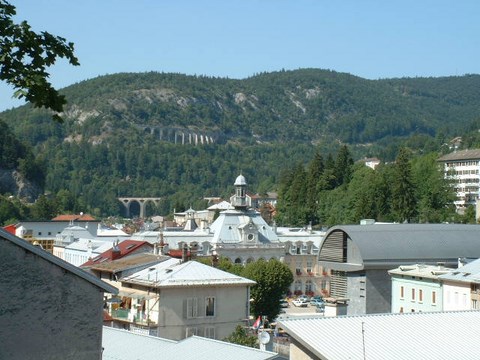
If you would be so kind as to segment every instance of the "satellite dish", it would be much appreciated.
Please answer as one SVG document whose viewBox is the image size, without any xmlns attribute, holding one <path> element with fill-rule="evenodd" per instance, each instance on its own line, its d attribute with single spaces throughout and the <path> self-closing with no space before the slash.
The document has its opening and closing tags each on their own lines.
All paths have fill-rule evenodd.
<svg viewBox="0 0 480 360">
<path fill-rule="evenodd" d="M 259 342 L 264 345 L 268 344 L 270 340 L 270 335 L 265 331 L 261 331 L 258 337 L 259 338 Z"/>
</svg>

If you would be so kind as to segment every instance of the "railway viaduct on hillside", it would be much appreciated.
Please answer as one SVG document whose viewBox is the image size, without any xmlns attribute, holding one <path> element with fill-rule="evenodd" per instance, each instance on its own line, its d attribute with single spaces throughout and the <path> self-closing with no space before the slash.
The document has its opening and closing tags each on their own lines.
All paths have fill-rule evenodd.
<svg viewBox="0 0 480 360">
<path fill-rule="evenodd" d="M 161 202 L 161 198 L 149 197 L 119 197 L 118 200 L 122 202 L 122 203 L 126 209 L 126 215 L 128 219 L 130 216 L 130 205 L 135 202 L 139 204 L 140 208 L 140 213 L 139 217 L 141 218 L 145 218 L 146 208 L 146 204 L 149 202 L 153 202 L 158 207 L 160 200 Z"/>
</svg>

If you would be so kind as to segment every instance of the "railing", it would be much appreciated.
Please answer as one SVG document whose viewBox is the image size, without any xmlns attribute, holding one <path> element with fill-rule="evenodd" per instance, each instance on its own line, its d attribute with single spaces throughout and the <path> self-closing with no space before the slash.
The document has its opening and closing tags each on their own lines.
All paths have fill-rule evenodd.
<svg viewBox="0 0 480 360">
<path fill-rule="evenodd" d="M 118 310 L 113 310 L 111 311 L 111 315 L 113 318 L 125 320 L 135 323 L 148 325 L 149 324 L 155 324 L 155 321 L 152 321 L 149 317 L 147 313 L 143 312 L 136 312 L 130 313 L 132 312 L 128 309 L 116 309 Z"/>
<path fill-rule="evenodd" d="M 118 309 L 116 310 L 112 310 L 111 315 L 114 318 L 124 319 L 128 319 L 129 317 L 130 310 L 128 309 Z"/>
</svg>

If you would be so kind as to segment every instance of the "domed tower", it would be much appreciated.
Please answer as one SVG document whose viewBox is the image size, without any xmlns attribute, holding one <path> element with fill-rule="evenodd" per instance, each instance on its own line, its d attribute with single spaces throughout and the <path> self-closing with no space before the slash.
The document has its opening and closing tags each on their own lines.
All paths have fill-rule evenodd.
<svg viewBox="0 0 480 360">
<path fill-rule="evenodd" d="M 246 210 L 250 205 L 250 197 L 246 193 L 246 188 L 247 184 L 246 180 L 244 176 L 240 174 L 236 179 L 234 184 L 235 188 L 235 195 L 231 197 L 230 201 L 232 205 L 238 210 Z"/>
</svg>

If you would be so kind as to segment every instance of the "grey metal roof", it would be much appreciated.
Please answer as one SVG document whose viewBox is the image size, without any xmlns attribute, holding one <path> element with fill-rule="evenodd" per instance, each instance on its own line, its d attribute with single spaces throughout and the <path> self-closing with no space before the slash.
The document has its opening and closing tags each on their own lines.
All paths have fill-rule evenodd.
<svg viewBox="0 0 480 360">
<path fill-rule="evenodd" d="M 430 259 L 455 259 L 463 257 L 473 257 L 480 258 L 480 225 L 440 224 L 376 224 L 372 225 L 353 225 L 337 226 L 329 229 L 325 237 L 324 243 L 334 231 L 344 231 L 358 247 L 364 262 L 379 260 L 411 260 L 417 262 L 422 259 L 426 261 Z"/>
<path fill-rule="evenodd" d="M 450 273 L 439 276 L 439 279 L 444 280 L 456 281 L 460 282 L 473 283 L 480 283 L 480 258 L 454 270 Z"/>
<path fill-rule="evenodd" d="M 438 161 L 444 162 L 448 161 L 459 160 L 480 160 L 480 149 L 474 149 L 472 150 L 467 150 L 457 151 L 443 156 L 438 159 Z"/>
<path fill-rule="evenodd" d="M 87 281 L 96 286 L 105 292 L 114 294 L 118 294 L 118 289 L 102 281 L 93 275 L 59 258 L 36 246 L 32 245 L 28 242 L 9 233 L 2 229 L 0 229 L 0 237 L 11 242 L 27 251 L 32 253 L 57 266 L 58 266 L 71 273 L 82 278 Z"/>
<path fill-rule="evenodd" d="M 211 339 L 194 336 L 180 341 L 175 341 L 146 335 L 138 334 L 119 329 L 104 326 L 103 333 L 102 345 L 104 349 L 102 358 L 105 360 L 128 360 L 132 359 L 141 360 L 174 359 L 219 360 L 260 360 L 275 359 L 278 355 L 275 353 Z"/>
<path fill-rule="evenodd" d="M 367 360 L 444 359 L 478 359 L 478 334 L 480 330 L 480 311 L 464 311 L 462 312 L 423 312 L 400 314 L 385 314 L 343 317 L 336 317 L 301 319 L 281 319 L 277 324 L 297 341 L 313 353 L 318 359 L 339 360 L 349 359 L 356 360 Z"/>
<path fill-rule="evenodd" d="M 141 284 L 159 288 L 170 287 L 197 286 L 216 286 L 227 285 L 232 286 L 241 285 L 245 286 L 250 285 L 255 285 L 254 281 L 235 275 L 195 261 L 190 261 L 182 263 L 177 259 L 172 258 L 152 266 L 150 268 L 139 271 L 120 280 L 122 281 Z"/>
<path fill-rule="evenodd" d="M 243 226 L 247 225 L 251 222 L 257 229 L 259 238 L 259 242 L 263 243 L 278 242 L 278 236 L 273 230 L 265 221 L 257 211 L 226 210 L 221 212 L 218 218 L 214 221 L 210 227 L 210 231 L 213 232 L 212 243 L 229 243 L 233 244 L 242 242 L 241 234 L 239 230 Z"/>
</svg>

